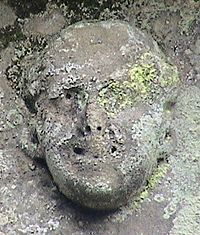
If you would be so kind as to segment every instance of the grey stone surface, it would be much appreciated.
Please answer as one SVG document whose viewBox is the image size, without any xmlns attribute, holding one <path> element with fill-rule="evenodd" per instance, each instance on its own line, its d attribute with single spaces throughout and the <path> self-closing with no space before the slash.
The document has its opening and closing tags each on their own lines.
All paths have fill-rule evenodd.
<svg viewBox="0 0 200 235">
<path fill-rule="evenodd" d="M 8 5 L 3 2 L 5 1 L 1 1 L 0 4 L 0 28 L 7 27 L 5 26 L 13 25 L 17 17 L 15 14 L 15 13 L 12 8 L 8 6 Z"/>
<path fill-rule="evenodd" d="M 90 234 L 107 235 L 113 234 L 128 235 L 141 235 L 198 234 L 199 228 L 199 194 L 198 190 L 199 174 L 199 166 L 198 147 L 198 135 L 193 134 L 198 132 L 198 116 L 193 115 L 189 117 L 190 110 L 197 109 L 198 93 L 199 87 L 183 88 L 183 94 L 177 101 L 177 116 L 174 122 L 175 129 L 179 134 L 179 146 L 186 146 L 187 152 L 181 149 L 168 158 L 168 164 L 159 164 L 158 172 L 153 174 L 149 182 L 138 198 L 130 198 L 129 203 L 113 213 L 107 214 L 101 214 L 87 210 L 83 211 L 60 194 L 56 188 L 44 163 L 33 161 L 19 150 L 18 141 L 23 123 L 11 129 L 0 132 L 1 165 L 0 204 L 1 221 L 0 230 L 0 235 L 9 234 L 67 234 L 86 235 Z M 138 0 L 133 4 L 129 2 L 128 6 L 123 1 L 121 10 L 115 6 L 112 11 L 109 6 L 106 11 L 99 8 L 101 20 L 108 17 L 128 19 L 139 27 L 153 35 L 166 54 L 170 56 L 178 67 L 183 81 L 189 84 L 198 78 L 198 62 L 195 58 L 197 54 L 195 44 L 199 34 L 199 3 L 191 0 L 169 1 L 152 1 L 146 2 Z M 6 114 L 20 106 L 21 113 L 26 113 L 26 108 L 19 104 L 20 100 L 9 86 L 5 85 L 5 77 L 0 76 L 0 86 L 4 92 L 4 99 L 1 98 L 3 110 L 0 117 L 5 120 Z M 14 47 L 8 47 L 5 52 L 1 52 L 0 72 L 2 76 L 15 52 Z M 77 19 L 93 18 L 92 9 L 85 10 L 78 6 Z M 66 10 L 65 15 L 67 21 L 76 14 L 70 14 L 65 5 L 61 8 Z M 186 129 L 184 123 L 185 116 L 180 109 L 182 104 L 187 117 Z M 184 140 L 194 140 L 194 148 L 189 151 L 192 142 L 184 143 Z M 165 32 L 165 25 L 176 25 L 169 31 Z M 190 120 L 192 130 L 196 124 L 197 128 L 192 134 L 190 139 Z M 182 133 L 185 137 L 187 132 L 188 138 L 181 139 Z M 188 49 L 192 51 L 190 55 L 186 53 Z M 194 93 L 195 100 L 191 98 Z M 186 99 L 190 100 L 189 104 Z"/>
<path fill-rule="evenodd" d="M 160 145 L 164 140 L 168 127 L 164 123 L 165 114 L 164 107 L 166 93 L 179 81 L 176 68 L 169 64 L 155 42 L 137 29 L 122 21 L 104 21 L 96 23 L 79 23 L 69 26 L 60 33 L 36 59 L 32 59 L 32 66 L 26 64 L 26 56 L 17 69 L 21 71 L 22 76 L 18 80 L 15 76 L 16 72 L 14 64 L 8 71 L 8 78 L 21 89 L 21 93 L 25 100 L 29 100 L 34 108 L 36 123 L 34 134 L 35 138 L 25 130 L 22 137 L 22 147 L 30 154 L 44 156 L 54 180 L 61 192 L 74 201 L 84 206 L 96 209 L 115 209 L 126 203 L 130 195 L 137 193 L 146 182 L 157 164 L 158 158 L 163 158 Z M 33 142 L 29 143 L 24 139 L 30 135 Z"/>
</svg>

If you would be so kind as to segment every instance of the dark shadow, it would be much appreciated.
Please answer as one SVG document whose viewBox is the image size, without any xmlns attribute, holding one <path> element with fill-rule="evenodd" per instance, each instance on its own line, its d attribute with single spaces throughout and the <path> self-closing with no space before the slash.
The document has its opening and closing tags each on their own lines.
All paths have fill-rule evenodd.
<svg viewBox="0 0 200 235">
<path fill-rule="evenodd" d="M 21 18 L 25 18 L 29 16 L 31 14 L 29 13 L 36 14 L 40 12 L 45 10 L 46 9 L 46 5 L 48 1 L 48 0 L 14 0 L 8 0 L 8 4 L 15 9 L 17 16 Z"/>
</svg>

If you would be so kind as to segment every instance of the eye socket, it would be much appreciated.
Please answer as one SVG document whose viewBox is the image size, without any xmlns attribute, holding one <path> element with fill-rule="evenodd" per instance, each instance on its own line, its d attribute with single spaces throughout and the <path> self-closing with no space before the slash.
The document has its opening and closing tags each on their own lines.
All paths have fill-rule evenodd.
<svg viewBox="0 0 200 235">
<path fill-rule="evenodd" d="M 102 129 L 101 125 L 100 127 L 99 125 L 97 128 L 98 131 L 101 131 Z"/>
<path fill-rule="evenodd" d="M 65 95 L 66 99 L 71 99 L 72 97 L 73 96 L 69 93 L 68 93 Z"/>
<path fill-rule="evenodd" d="M 86 133 L 91 133 L 91 128 L 88 124 L 85 128 Z"/>
<path fill-rule="evenodd" d="M 111 149 L 111 153 L 113 153 L 118 150 L 117 149 L 115 146 L 112 146 Z"/>
<path fill-rule="evenodd" d="M 85 149 L 78 146 L 75 146 L 73 149 L 74 153 L 78 155 L 84 155 L 85 151 Z"/>
<path fill-rule="evenodd" d="M 173 111 L 171 110 L 175 107 L 176 103 L 177 102 L 170 100 L 172 101 L 167 101 L 164 105 L 165 110 L 169 111 Z"/>
</svg>

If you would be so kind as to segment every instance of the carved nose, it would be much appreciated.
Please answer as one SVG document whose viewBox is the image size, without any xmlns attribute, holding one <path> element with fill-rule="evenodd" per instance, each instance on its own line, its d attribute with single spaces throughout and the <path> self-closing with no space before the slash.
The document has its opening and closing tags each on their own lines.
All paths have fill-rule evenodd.
<svg viewBox="0 0 200 235">
<path fill-rule="evenodd" d="M 88 105 L 86 113 L 87 127 L 91 132 L 94 135 L 98 135 L 96 136 L 102 135 L 105 131 L 106 127 L 108 123 L 108 119 L 107 115 L 101 106 L 96 102 L 90 102 Z"/>
</svg>

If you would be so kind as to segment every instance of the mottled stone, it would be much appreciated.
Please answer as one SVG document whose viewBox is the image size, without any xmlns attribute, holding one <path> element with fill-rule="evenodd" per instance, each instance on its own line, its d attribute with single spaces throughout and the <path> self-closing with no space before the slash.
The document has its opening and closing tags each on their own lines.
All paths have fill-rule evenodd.
<svg viewBox="0 0 200 235">
<path fill-rule="evenodd" d="M 0 3 L 0 28 L 7 27 L 5 26 L 13 25 L 17 17 L 16 16 L 14 12 L 11 7 L 7 6 L 5 3 L 1 2 Z"/>
<path fill-rule="evenodd" d="M 66 20 L 62 14 L 60 9 L 54 5 L 49 5 L 51 6 L 48 6 L 46 11 L 37 15 L 34 15 L 29 19 L 25 22 L 23 29 L 25 34 L 28 35 L 35 35 L 33 36 L 40 35 L 44 36 L 48 35 L 52 35 L 59 32 L 66 22 Z"/>
<path fill-rule="evenodd" d="M 45 50 L 35 57 L 35 60 L 27 65 L 23 64 L 22 69 L 26 76 L 14 80 L 21 89 L 21 93 L 27 103 L 31 101 L 31 111 L 35 111 L 36 124 L 32 131 L 24 130 L 22 138 L 22 147 L 30 154 L 44 156 L 54 180 L 63 194 L 82 205 L 95 209 L 114 209 L 126 203 L 131 194 L 136 194 L 144 186 L 152 172 L 157 165 L 157 160 L 167 154 L 171 144 L 168 133 L 168 123 L 166 119 L 168 114 L 165 110 L 165 101 L 169 98 L 172 88 L 178 81 L 177 69 L 168 62 L 153 39 L 149 37 L 137 29 L 124 22 L 118 21 L 107 21 L 95 23 L 78 23 L 63 30 L 60 35 L 51 42 Z M 28 136 L 33 142 L 27 141 Z"/>
<path fill-rule="evenodd" d="M 199 184 L 200 168 L 199 148 L 200 144 L 199 132 L 200 126 L 200 105 L 199 107 L 200 99 L 200 91 L 199 84 L 190 86 L 182 87 L 174 104 L 173 111 L 174 112 L 171 127 L 174 131 L 176 136 L 176 150 L 169 159 L 169 162 L 172 168 L 173 178 L 170 183 L 172 192 L 173 194 L 164 210 L 164 218 L 166 219 L 173 218 L 173 227 L 169 234 L 172 235 L 186 235 L 198 234 L 200 227 L 199 221 L 200 217 L 198 212 L 200 207 L 199 203 L 200 197 Z"/>
<path fill-rule="evenodd" d="M 195 53 L 200 55 L 200 38 L 197 38 L 196 43 L 195 41 L 195 46 L 194 51 Z"/>
</svg>

